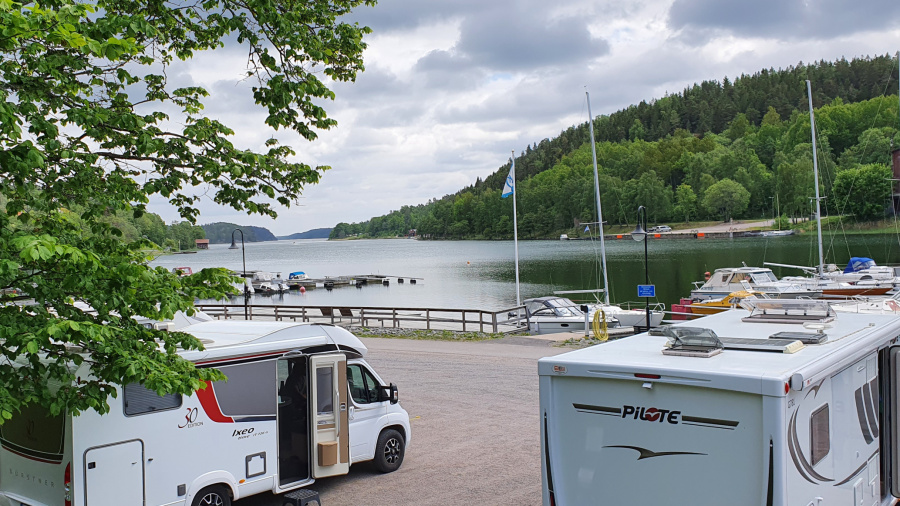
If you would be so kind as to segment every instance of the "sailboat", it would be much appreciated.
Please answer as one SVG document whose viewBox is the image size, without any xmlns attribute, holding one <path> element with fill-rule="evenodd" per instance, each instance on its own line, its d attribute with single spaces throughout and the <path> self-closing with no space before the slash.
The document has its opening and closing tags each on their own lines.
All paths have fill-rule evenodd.
<svg viewBox="0 0 900 506">
<path fill-rule="evenodd" d="M 782 277 L 782 281 L 788 281 L 813 290 L 821 291 L 824 298 L 884 295 L 894 288 L 892 282 L 878 283 L 879 282 L 854 283 L 837 281 L 834 277 L 826 275 L 825 270 L 821 221 L 821 198 L 819 192 L 819 183 L 817 158 L 815 121 L 812 98 L 811 81 L 806 80 L 809 102 L 813 156 L 814 178 L 818 247 L 818 264 L 815 275 L 811 277 L 795 276 Z M 782 264 L 766 263 L 766 265 L 772 265 L 784 267 L 797 267 L 803 269 L 803 267 Z"/>
<path fill-rule="evenodd" d="M 602 212 L 600 197 L 598 168 L 593 123 L 593 117 L 591 112 L 589 92 L 585 91 L 586 95 L 589 118 L 589 127 L 594 175 L 595 196 L 597 212 L 597 226 L 600 239 L 603 280 L 603 300 L 593 304 L 589 304 L 590 318 L 593 319 L 596 312 L 600 312 L 607 318 L 615 318 L 621 326 L 633 327 L 646 325 L 646 312 L 645 308 L 637 309 L 623 308 L 619 305 L 610 304 L 609 295 L 609 286 L 607 274 L 607 265 L 604 236 Z M 664 313 L 658 310 L 650 310 L 650 326 L 655 327 L 661 325 Z"/>
</svg>

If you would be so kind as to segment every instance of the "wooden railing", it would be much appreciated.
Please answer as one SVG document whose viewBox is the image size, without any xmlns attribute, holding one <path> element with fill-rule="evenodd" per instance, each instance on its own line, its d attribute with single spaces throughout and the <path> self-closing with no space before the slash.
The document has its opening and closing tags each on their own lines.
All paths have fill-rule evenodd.
<svg viewBox="0 0 900 506">
<path fill-rule="evenodd" d="M 394 328 L 421 328 L 431 330 L 433 324 L 442 324 L 461 325 L 462 332 L 473 331 L 477 327 L 479 332 L 485 332 L 486 325 L 493 333 L 513 332 L 528 328 L 529 321 L 523 305 L 495 311 L 475 309 L 419 308 L 337 306 L 253 305 L 211 304 L 198 304 L 196 307 L 211 316 L 220 319 L 238 318 L 243 319 L 246 311 L 247 319 L 273 319 L 277 321 L 289 320 L 307 322 L 327 322 L 332 324 L 371 327 L 373 321 L 377 326 L 386 327 L 385 323 Z M 513 328 L 501 330 L 501 326 Z"/>
</svg>

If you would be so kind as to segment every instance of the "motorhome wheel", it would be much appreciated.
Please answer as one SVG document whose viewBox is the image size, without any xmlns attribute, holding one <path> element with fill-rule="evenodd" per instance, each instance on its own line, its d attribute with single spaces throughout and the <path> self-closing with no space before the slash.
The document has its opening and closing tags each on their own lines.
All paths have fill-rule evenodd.
<svg viewBox="0 0 900 506">
<path fill-rule="evenodd" d="M 230 495 L 225 487 L 218 485 L 214 485 L 202 489 L 195 497 L 192 503 L 192 506 L 231 506 L 232 503 Z"/>
<path fill-rule="evenodd" d="M 405 443 L 401 434 L 397 431 L 393 429 L 387 429 L 380 434 L 376 448 L 375 465 L 378 470 L 385 473 L 392 472 L 398 469 L 402 463 L 405 452 Z"/>
</svg>

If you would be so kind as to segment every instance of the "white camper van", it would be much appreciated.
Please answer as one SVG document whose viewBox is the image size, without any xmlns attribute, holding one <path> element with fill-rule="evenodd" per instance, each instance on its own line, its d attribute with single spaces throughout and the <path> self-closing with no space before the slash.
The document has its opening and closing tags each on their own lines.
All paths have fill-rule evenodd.
<svg viewBox="0 0 900 506">
<path fill-rule="evenodd" d="M 201 339 L 207 350 L 182 352 L 182 356 L 201 367 L 216 367 L 228 377 L 227 382 L 216 382 L 190 396 L 172 395 L 161 397 L 138 384 L 126 385 L 110 403 L 111 411 L 102 417 L 92 410 L 78 415 L 51 416 L 41 408 L 30 408 L 0 427 L 0 506 L 119 506 L 144 505 L 227 506 L 232 500 L 267 491 L 280 493 L 312 484 L 315 479 L 347 473 L 351 463 L 374 459 L 377 469 L 388 472 L 399 468 L 410 439 L 409 416 L 397 403 L 397 386 L 385 383 L 365 361 L 366 347 L 348 331 L 335 326 L 301 323 L 212 321 L 194 324 L 180 330 Z"/>
<path fill-rule="evenodd" d="M 824 302 L 805 300 L 766 300 L 756 302 L 751 311 L 730 311 L 665 329 L 664 335 L 640 335 L 544 359 L 539 361 L 543 492 L 543 505 L 562 505 L 821 506 L 887 506 L 900 496 L 900 341 L 900 319 L 895 316 L 842 314 L 836 316 Z"/>
</svg>

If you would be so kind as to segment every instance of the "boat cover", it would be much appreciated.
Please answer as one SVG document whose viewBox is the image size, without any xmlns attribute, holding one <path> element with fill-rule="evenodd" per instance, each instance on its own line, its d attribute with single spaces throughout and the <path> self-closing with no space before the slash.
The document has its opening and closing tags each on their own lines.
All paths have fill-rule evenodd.
<svg viewBox="0 0 900 506">
<path fill-rule="evenodd" d="M 293 272 L 289 274 L 289 279 L 293 279 L 298 278 L 305 276 L 305 272 L 301 271 L 297 271 L 299 272 Z"/>
<path fill-rule="evenodd" d="M 868 268 L 873 267 L 876 265 L 873 259 L 865 257 L 851 257 L 850 261 L 849 261 L 847 266 L 843 272 L 846 273 L 851 273 L 859 271 Z"/>
</svg>

